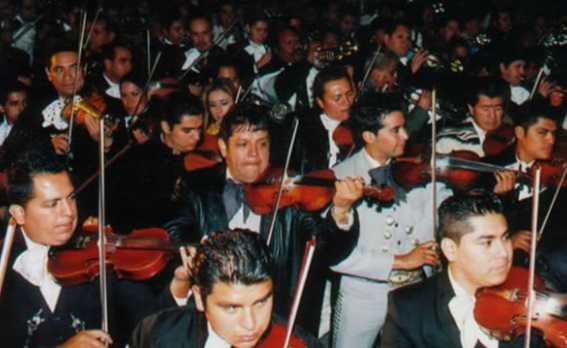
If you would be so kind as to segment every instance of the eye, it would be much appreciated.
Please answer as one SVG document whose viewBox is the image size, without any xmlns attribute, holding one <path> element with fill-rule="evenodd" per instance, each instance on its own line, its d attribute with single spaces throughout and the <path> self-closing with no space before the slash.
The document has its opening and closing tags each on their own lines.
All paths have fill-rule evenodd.
<svg viewBox="0 0 567 348">
<path fill-rule="evenodd" d="M 225 311 L 230 312 L 228 313 L 233 313 L 237 311 L 238 307 L 230 305 L 224 307 Z"/>
</svg>

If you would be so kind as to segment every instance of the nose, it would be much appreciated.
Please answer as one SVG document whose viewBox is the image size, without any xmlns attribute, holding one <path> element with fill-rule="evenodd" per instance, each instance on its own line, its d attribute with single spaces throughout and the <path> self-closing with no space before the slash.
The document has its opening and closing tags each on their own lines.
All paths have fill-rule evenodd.
<svg viewBox="0 0 567 348">
<path fill-rule="evenodd" d="M 256 322 L 255 313 L 251 310 L 246 310 L 244 312 L 240 323 L 242 328 L 246 329 L 247 331 L 251 331 L 255 328 Z"/>
<path fill-rule="evenodd" d="M 400 137 L 405 140 L 407 140 L 409 137 L 407 130 L 405 128 L 401 128 L 400 131 Z"/>
<path fill-rule="evenodd" d="M 509 253 L 509 249 L 511 249 L 507 246 L 510 245 L 511 248 L 511 242 L 510 240 L 496 242 L 494 242 L 494 255 L 499 258 L 507 258 Z"/>
<path fill-rule="evenodd" d="M 60 212 L 62 216 L 71 216 L 73 215 L 74 207 L 74 201 L 64 199 L 62 200 L 61 201 L 61 207 Z"/>
</svg>

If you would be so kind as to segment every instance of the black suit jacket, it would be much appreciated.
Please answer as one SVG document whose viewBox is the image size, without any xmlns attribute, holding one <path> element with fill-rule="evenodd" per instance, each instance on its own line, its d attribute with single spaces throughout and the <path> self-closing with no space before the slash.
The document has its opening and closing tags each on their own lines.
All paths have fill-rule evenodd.
<svg viewBox="0 0 567 348">
<path fill-rule="evenodd" d="M 60 345 L 81 330 L 99 329 L 102 321 L 102 311 L 100 303 L 100 286 L 98 280 L 71 286 L 62 286 L 55 310 L 52 312 L 45 301 L 38 287 L 31 284 L 12 268 L 17 257 L 26 250 L 25 242 L 21 233 L 17 232 L 12 249 L 0 303 L 0 347 L 51 347 Z M 141 282 L 118 279 L 110 273 L 108 278 L 109 320 L 110 333 L 118 347 L 124 345 L 135 325 L 143 318 L 163 308 L 176 306 L 168 287 L 158 294 Z"/>
<path fill-rule="evenodd" d="M 380 347 L 385 348 L 389 347 L 398 348 L 412 347 L 445 348 L 461 347 L 460 332 L 454 319 L 449 309 L 449 303 L 455 295 L 449 279 L 448 272 L 444 271 L 420 283 L 397 289 L 389 294 L 388 301 L 388 310 Z M 499 348 L 523 347 L 523 340 L 521 336 L 510 342 L 499 342 Z M 546 347 L 537 336 L 532 341 L 532 347 Z M 483 347 L 478 342 L 477 347 Z"/>
<path fill-rule="evenodd" d="M 298 324 L 313 333 L 317 332 L 325 280 L 325 271 L 329 264 L 337 263 L 348 256 L 354 247 L 358 236 L 358 221 L 355 215 L 355 222 L 350 231 L 342 231 L 336 225 L 329 213 L 324 220 L 319 214 L 300 211 L 290 206 L 279 210 L 270 246 L 275 265 L 274 279 L 274 311 L 287 318 L 295 290 L 306 242 L 315 237 L 318 242 L 314 259 L 298 316 Z M 199 242 L 203 236 L 215 231 L 228 229 L 229 223 L 222 198 L 223 188 L 226 182 L 226 165 L 220 164 L 213 167 L 195 171 L 184 176 L 180 182 L 179 204 L 176 218 L 165 226 L 172 240 L 184 242 Z M 270 224 L 270 214 L 261 215 L 260 234 L 267 240 Z"/>
</svg>

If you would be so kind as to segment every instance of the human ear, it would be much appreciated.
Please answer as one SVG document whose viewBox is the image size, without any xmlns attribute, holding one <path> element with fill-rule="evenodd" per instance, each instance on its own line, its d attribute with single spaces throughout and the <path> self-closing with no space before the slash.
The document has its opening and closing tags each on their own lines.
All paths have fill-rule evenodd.
<svg viewBox="0 0 567 348">
<path fill-rule="evenodd" d="M 9 211 L 11 215 L 16 221 L 18 225 L 24 225 L 25 219 L 25 211 L 23 207 L 19 205 L 15 204 L 11 204 L 9 208 Z"/>
<path fill-rule="evenodd" d="M 447 238 L 443 238 L 441 242 L 441 249 L 443 253 L 449 262 L 452 262 L 456 261 L 457 257 L 457 253 L 458 247 L 455 241 L 451 239 Z"/>
<path fill-rule="evenodd" d="M 223 139 L 219 138 L 218 142 L 219 150 L 223 158 L 226 158 L 227 154 L 227 145 L 225 141 Z"/>
</svg>

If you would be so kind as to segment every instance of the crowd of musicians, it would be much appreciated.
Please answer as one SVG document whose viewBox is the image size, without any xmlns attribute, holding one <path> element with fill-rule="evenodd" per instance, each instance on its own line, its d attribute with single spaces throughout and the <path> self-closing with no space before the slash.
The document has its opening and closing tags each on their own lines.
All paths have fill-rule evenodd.
<svg viewBox="0 0 567 348">
<path fill-rule="evenodd" d="M 293 324 L 291 347 L 520 347 L 567 346 L 565 335 L 541 317 L 565 323 L 561 300 L 538 307 L 532 336 L 525 335 L 528 289 L 524 269 L 535 270 L 540 290 L 550 295 L 567 293 L 567 239 L 563 214 L 567 197 L 562 189 L 566 170 L 567 89 L 567 7 L 563 1 L 295 1 L 132 1 L 0 0 L 0 113 L 1 220 L 6 230 L 0 261 L 0 347 L 282 347 L 287 324 Z M 499 317 L 481 295 L 503 284 L 524 284 L 510 288 L 505 300 L 521 308 Z M 108 226 L 105 259 L 98 254 L 96 228 L 99 222 Z M 108 274 L 95 272 L 100 262 L 108 264 Z"/>
</svg>

